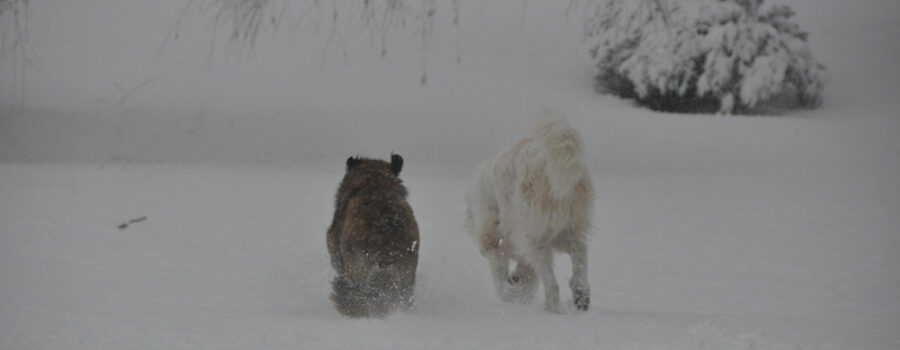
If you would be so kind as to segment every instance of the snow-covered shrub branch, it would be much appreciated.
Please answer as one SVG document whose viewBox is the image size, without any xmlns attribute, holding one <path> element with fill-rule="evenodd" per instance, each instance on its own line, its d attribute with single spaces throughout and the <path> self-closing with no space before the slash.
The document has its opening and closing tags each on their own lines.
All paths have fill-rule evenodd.
<svg viewBox="0 0 900 350">
<path fill-rule="evenodd" d="M 594 8 L 586 27 L 586 38 L 591 41 L 591 54 L 597 59 L 598 81 L 614 93 L 634 98 L 652 108 L 664 110 L 694 110 L 710 103 L 717 104 L 719 112 L 728 113 L 751 109 L 774 99 L 790 95 L 802 106 L 816 106 L 821 102 L 826 76 L 825 66 L 812 55 L 807 40 L 808 34 L 790 19 L 795 14 L 789 6 L 773 5 L 762 11 L 762 0 L 607 0 Z"/>
</svg>

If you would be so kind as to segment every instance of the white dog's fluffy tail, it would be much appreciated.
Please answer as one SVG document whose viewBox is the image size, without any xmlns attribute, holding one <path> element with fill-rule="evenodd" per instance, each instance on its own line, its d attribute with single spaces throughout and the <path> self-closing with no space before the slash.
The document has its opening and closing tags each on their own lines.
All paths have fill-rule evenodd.
<svg viewBox="0 0 900 350">
<path fill-rule="evenodd" d="M 552 197 L 556 199 L 568 198 L 584 175 L 586 170 L 583 160 L 582 143 L 580 135 L 575 129 L 570 127 L 562 110 L 543 106 L 536 130 L 537 139 L 543 141 L 546 160 L 546 173 L 551 186 L 550 191 Z"/>
</svg>

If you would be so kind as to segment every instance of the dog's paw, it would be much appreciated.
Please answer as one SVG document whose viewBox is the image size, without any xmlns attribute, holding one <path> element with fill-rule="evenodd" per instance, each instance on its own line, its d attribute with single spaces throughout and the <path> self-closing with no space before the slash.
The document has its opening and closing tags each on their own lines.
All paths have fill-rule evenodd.
<svg viewBox="0 0 900 350">
<path fill-rule="evenodd" d="M 510 277 L 509 277 L 507 281 L 510 284 L 514 286 L 521 284 L 524 280 L 524 279 L 522 276 L 518 275 L 514 275 Z"/>
<path fill-rule="evenodd" d="M 530 270 L 526 270 L 516 269 L 510 276 L 507 280 L 508 283 L 514 287 L 531 283 L 534 278 L 534 274 Z"/>
<path fill-rule="evenodd" d="M 530 278 L 526 275 L 513 274 L 512 276 L 508 278 L 504 287 L 504 291 L 509 301 L 520 303 L 528 303 L 533 300 L 535 293 L 536 285 L 535 280 Z"/>
<path fill-rule="evenodd" d="M 587 311 L 590 303 L 590 297 L 589 292 L 585 291 L 575 291 L 574 294 L 574 303 L 577 309 L 581 311 Z"/>
</svg>

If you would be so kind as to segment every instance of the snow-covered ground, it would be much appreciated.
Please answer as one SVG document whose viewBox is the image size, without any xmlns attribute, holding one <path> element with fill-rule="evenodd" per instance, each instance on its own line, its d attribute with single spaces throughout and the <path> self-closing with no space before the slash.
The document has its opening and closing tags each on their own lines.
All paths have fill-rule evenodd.
<svg viewBox="0 0 900 350">
<path fill-rule="evenodd" d="M 283 30 L 261 39 L 250 58 L 209 52 L 210 27 L 184 25 L 180 38 L 159 50 L 179 13 L 181 1 L 127 2 L 100 0 L 32 3 L 29 36 L 38 60 L 28 73 L 23 114 L 0 114 L 0 349 L 422 349 L 900 349 L 900 116 L 900 71 L 895 63 L 900 47 L 900 2 L 793 0 L 800 24 L 811 31 L 813 49 L 830 68 L 832 78 L 822 109 L 789 112 L 781 117 L 658 114 L 592 91 L 591 63 L 578 41 L 577 18 L 563 16 L 566 6 L 509 0 L 462 4 L 461 62 L 456 64 L 455 28 L 438 26 L 427 59 L 399 33 L 385 59 L 358 33 L 344 33 L 325 52 L 327 33 Z M 485 263 L 462 229 L 462 189 L 479 161 L 527 133 L 538 103 L 562 106 L 583 133 L 598 195 L 589 257 L 593 304 L 588 312 L 549 316 L 538 305 L 508 305 L 494 297 Z M 422 234 L 416 309 L 378 321 L 341 318 L 327 299 L 331 274 L 324 239 L 345 157 L 356 154 L 386 158 L 392 150 L 407 158 L 403 174 Z M 569 277 L 567 259 L 558 259 L 557 277 L 563 282 Z M 147 219 L 120 230 L 120 223 L 140 217 Z M 428 72 L 428 85 L 418 85 L 422 71 Z"/>
</svg>

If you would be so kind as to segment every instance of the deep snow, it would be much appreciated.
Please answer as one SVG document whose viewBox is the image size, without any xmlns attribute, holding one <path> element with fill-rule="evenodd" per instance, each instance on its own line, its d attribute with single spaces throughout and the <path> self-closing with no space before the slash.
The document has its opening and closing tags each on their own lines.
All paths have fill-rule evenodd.
<svg viewBox="0 0 900 350">
<path fill-rule="evenodd" d="M 900 118 L 900 73 L 894 59 L 900 51 L 900 2 L 783 1 L 797 9 L 799 23 L 811 32 L 813 51 L 829 66 L 832 76 L 822 109 L 789 112 L 779 117 L 658 114 L 592 91 L 591 63 L 578 43 L 577 19 L 562 16 L 565 6 L 508 0 L 463 4 L 462 61 L 457 64 L 453 29 L 437 30 L 427 62 L 428 85 L 418 85 L 423 66 L 420 53 L 399 34 L 387 58 L 380 58 L 364 36 L 348 32 L 323 55 L 326 39 L 297 29 L 261 39 L 250 58 L 209 52 L 207 22 L 185 27 L 180 39 L 160 48 L 180 9 L 180 1 L 128 2 L 99 0 L 32 3 L 29 35 L 39 61 L 28 73 L 25 112 L 0 116 L 0 349 L 354 348 L 635 349 L 900 349 Z M 462 190 L 476 163 L 525 134 L 540 103 L 562 106 L 583 134 L 598 195 L 589 261 L 593 304 L 587 314 L 547 315 L 538 303 L 508 306 L 494 296 L 484 261 L 462 230 Z M 359 153 L 385 159 L 393 150 L 407 158 L 403 173 L 422 234 L 416 310 L 377 321 L 340 318 L 327 299 L 330 275 L 324 239 L 345 157 Z M 569 274 L 566 259 L 558 259 L 557 276 L 564 287 Z M 119 231 L 118 224 L 143 215 L 148 219 Z"/>
</svg>

